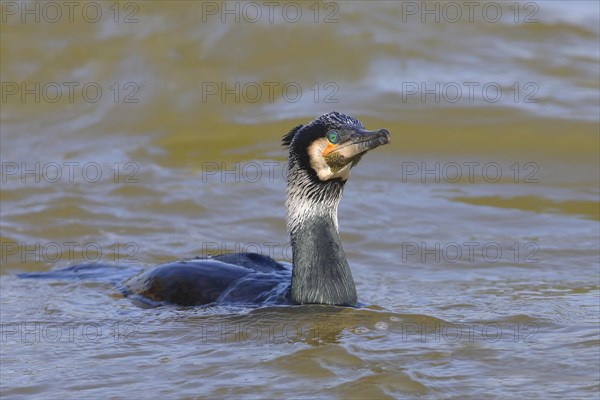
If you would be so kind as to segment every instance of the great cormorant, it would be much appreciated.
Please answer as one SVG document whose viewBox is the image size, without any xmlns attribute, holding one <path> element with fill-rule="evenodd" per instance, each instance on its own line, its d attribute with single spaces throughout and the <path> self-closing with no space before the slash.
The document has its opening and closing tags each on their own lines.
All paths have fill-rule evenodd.
<svg viewBox="0 0 600 400">
<path fill-rule="evenodd" d="M 336 112 L 332 112 L 321 116 L 306 125 L 298 125 L 283 137 L 283 144 L 289 151 L 286 198 L 286 219 L 293 255 L 292 268 L 269 257 L 254 253 L 233 253 L 173 262 L 160 265 L 127 279 L 121 286 L 125 295 L 153 304 L 169 303 L 187 306 L 215 303 L 220 304 L 240 303 L 257 305 L 286 304 L 324 304 L 346 306 L 357 306 L 357 295 L 355 285 L 338 232 L 337 212 L 343 189 L 352 169 L 365 153 L 390 141 L 390 135 L 387 129 L 368 131 L 358 119 Z M 85 268 L 77 266 L 66 269 L 71 273 L 86 275 Z M 30 277 L 39 277 L 47 274 L 23 274 Z"/>
</svg>

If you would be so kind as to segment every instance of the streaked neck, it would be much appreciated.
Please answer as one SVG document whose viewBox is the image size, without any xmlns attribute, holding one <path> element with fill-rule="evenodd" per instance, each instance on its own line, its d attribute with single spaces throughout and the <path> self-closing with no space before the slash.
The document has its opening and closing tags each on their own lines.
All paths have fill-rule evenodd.
<svg viewBox="0 0 600 400">
<path fill-rule="evenodd" d="M 291 170 L 288 179 L 287 199 L 286 203 L 288 228 L 290 235 L 293 254 L 293 270 L 291 288 L 292 299 L 298 304 L 325 304 L 355 306 L 357 302 L 356 290 L 351 271 L 346 259 L 338 232 L 337 215 L 337 207 L 342 194 L 343 182 L 333 182 L 326 184 L 316 184 L 300 171 Z"/>
</svg>

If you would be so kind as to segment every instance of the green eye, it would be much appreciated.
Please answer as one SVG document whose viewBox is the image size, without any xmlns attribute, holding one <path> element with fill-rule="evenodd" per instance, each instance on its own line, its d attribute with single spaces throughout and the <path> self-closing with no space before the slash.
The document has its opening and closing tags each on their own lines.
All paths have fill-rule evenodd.
<svg viewBox="0 0 600 400">
<path fill-rule="evenodd" d="M 328 132 L 328 139 L 332 144 L 336 144 L 338 142 L 339 138 L 338 132 L 332 130 Z"/>
</svg>

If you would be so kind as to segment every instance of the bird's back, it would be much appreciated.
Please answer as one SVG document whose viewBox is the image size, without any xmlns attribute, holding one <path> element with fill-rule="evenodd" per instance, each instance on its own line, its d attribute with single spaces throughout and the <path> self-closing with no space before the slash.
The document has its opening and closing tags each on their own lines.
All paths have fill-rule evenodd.
<svg viewBox="0 0 600 400">
<path fill-rule="evenodd" d="M 168 303 L 186 306 L 201 305 L 216 302 L 222 303 L 273 304 L 281 304 L 289 302 L 289 283 L 292 269 L 266 256 L 254 253 L 231 253 L 204 258 L 197 258 L 163 264 L 128 279 L 124 284 L 125 295 L 150 303 Z"/>
</svg>

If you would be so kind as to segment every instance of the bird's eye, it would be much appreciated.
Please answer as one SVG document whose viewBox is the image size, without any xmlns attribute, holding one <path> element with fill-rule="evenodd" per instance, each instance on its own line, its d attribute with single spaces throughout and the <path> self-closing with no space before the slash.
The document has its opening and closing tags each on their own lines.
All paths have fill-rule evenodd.
<svg viewBox="0 0 600 400">
<path fill-rule="evenodd" d="M 339 139 L 339 135 L 338 132 L 332 130 L 328 132 L 328 139 L 332 144 L 336 144 L 337 143 Z"/>
</svg>

